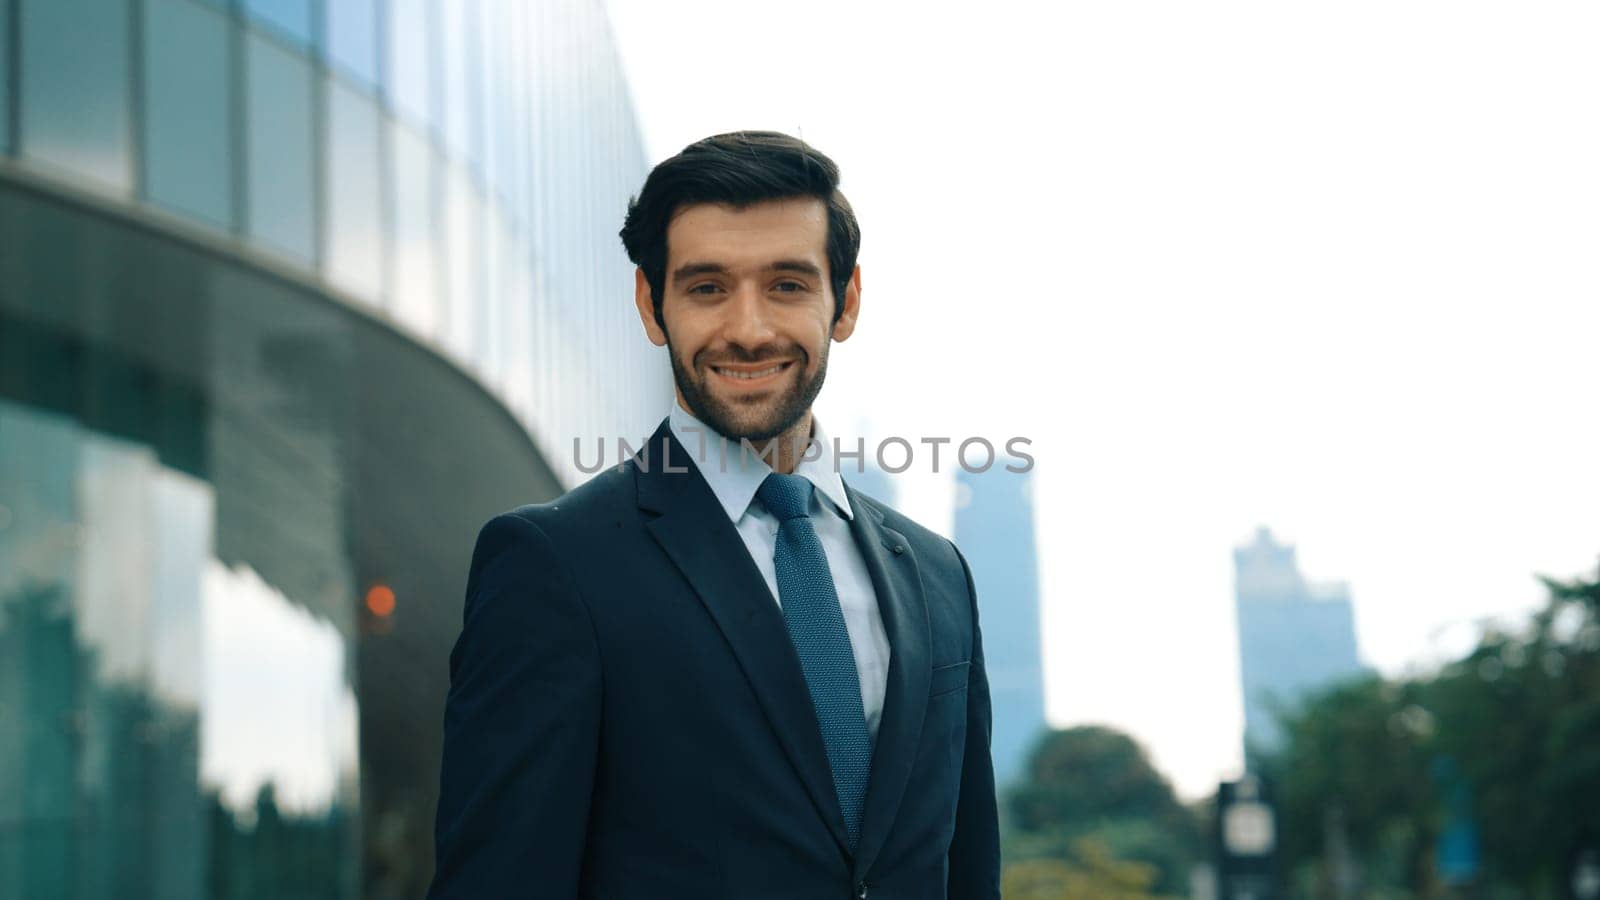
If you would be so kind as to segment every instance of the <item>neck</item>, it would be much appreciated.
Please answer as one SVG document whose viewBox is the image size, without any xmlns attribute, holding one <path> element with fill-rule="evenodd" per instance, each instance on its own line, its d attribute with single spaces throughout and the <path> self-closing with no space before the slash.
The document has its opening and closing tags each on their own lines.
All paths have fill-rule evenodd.
<svg viewBox="0 0 1600 900">
<path fill-rule="evenodd" d="M 748 442 L 754 451 L 764 459 L 773 470 L 781 474 L 792 474 L 796 469 L 812 435 L 813 417 L 809 408 L 792 427 L 774 437 L 760 441 L 752 440 Z M 676 399 L 679 407 L 693 416 L 692 411 L 679 392 Z M 738 452 L 739 440 L 724 437 L 729 443 L 731 452 Z"/>
<path fill-rule="evenodd" d="M 784 432 L 765 441 L 751 441 L 751 445 L 763 456 L 774 471 L 783 474 L 792 474 L 798 466 L 800 459 L 807 447 L 812 433 L 812 413 L 808 410 L 794 426 Z"/>
</svg>

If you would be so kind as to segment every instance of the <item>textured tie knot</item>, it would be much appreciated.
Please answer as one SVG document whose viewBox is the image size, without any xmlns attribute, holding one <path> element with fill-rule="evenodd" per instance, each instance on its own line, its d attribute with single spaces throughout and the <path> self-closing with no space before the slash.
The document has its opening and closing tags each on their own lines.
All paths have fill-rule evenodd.
<svg viewBox="0 0 1600 900">
<path fill-rule="evenodd" d="M 774 472 L 768 475 L 758 489 L 757 495 L 770 512 L 781 521 L 809 517 L 813 487 L 811 482 L 802 476 L 781 474 Z"/>
</svg>

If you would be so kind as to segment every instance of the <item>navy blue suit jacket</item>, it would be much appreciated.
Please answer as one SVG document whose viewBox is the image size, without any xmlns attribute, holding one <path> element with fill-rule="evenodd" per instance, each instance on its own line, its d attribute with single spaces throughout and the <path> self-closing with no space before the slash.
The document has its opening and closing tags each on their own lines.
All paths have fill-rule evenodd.
<svg viewBox="0 0 1600 900">
<path fill-rule="evenodd" d="M 467 586 L 463 629 L 451 654 L 432 898 L 604 898 L 608 900 L 812 900 L 866 896 L 879 900 L 988 900 L 999 897 L 999 840 L 989 743 L 991 715 L 973 583 L 965 561 L 951 543 L 848 486 L 854 535 L 871 575 L 892 652 L 858 848 L 850 853 L 815 712 L 781 613 L 738 533 L 665 421 L 639 454 L 551 503 L 523 507 L 489 521 L 478 537 Z"/>
</svg>

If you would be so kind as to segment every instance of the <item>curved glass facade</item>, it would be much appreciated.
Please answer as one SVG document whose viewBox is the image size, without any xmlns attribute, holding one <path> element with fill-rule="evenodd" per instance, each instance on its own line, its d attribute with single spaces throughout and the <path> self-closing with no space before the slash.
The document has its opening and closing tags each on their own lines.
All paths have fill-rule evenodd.
<svg viewBox="0 0 1600 900">
<path fill-rule="evenodd" d="M 443 697 L 473 535 L 492 513 L 551 496 L 582 479 L 571 458 L 574 437 L 646 435 L 671 398 L 667 367 L 644 339 L 631 307 L 632 277 L 615 235 L 627 199 L 648 168 L 599 0 L 0 0 L 0 876 L 5 896 L 80 898 L 416 897 L 428 884 Z"/>
<path fill-rule="evenodd" d="M 12 168 L 181 220 L 234 244 L 243 255 L 268 259 L 445 355 L 483 382 L 524 423 L 565 484 L 583 480 L 571 459 L 573 437 L 646 435 L 671 397 L 666 367 L 643 337 L 629 302 L 633 281 L 616 236 L 627 200 L 649 170 L 605 14 L 598 4 L 478 0 L 0 0 L 0 78 L 7 79 L 0 137 Z"/>
</svg>

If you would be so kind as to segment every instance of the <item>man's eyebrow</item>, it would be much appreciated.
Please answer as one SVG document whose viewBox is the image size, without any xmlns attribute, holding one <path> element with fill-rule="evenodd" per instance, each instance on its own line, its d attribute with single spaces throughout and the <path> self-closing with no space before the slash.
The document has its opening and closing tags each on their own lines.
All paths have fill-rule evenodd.
<svg viewBox="0 0 1600 900">
<path fill-rule="evenodd" d="M 820 279 L 823 273 L 821 269 L 813 263 L 803 260 L 779 260 L 767 267 L 771 271 L 783 271 L 806 275 Z"/>
<path fill-rule="evenodd" d="M 671 279 L 675 284 L 696 276 L 707 274 L 725 274 L 727 271 L 726 267 L 718 263 L 710 262 L 690 262 L 676 269 L 672 274 Z"/>
<path fill-rule="evenodd" d="M 723 264 L 712 262 L 689 262 L 675 269 L 671 276 L 672 283 L 676 284 L 697 276 L 709 274 L 726 274 L 730 271 Z M 823 273 L 819 266 L 811 262 L 800 259 L 785 259 L 773 262 L 766 267 L 766 271 L 783 272 L 791 272 L 821 279 Z"/>
</svg>

